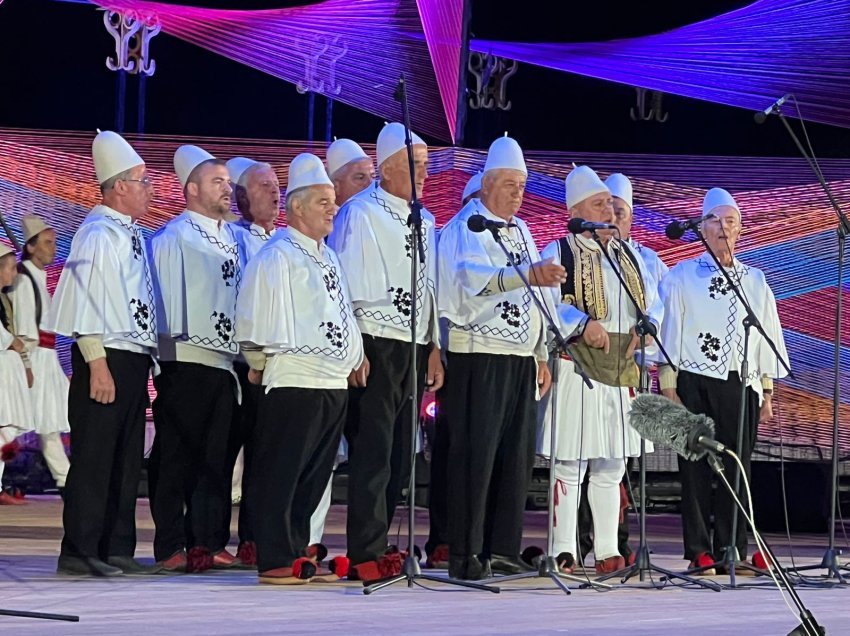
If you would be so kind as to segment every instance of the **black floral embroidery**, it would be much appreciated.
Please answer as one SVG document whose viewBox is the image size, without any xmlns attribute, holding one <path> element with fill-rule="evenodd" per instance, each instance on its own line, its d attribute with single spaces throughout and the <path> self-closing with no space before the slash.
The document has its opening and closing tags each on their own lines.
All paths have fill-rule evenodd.
<svg viewBox="0 0 850 636">
<path fill-rule="evenodd" d="M 700 341 L 700 349 L 707 358 L 713 362 L 717 362 L 720 357 L 716 354 L 720 349 L 720 339 L 708 332 L 700 333 L 698 337 Z"/>
<path fill-rule="evenodd" d="M 335 269 L 328 269 L 323 276 L 323 280 L 325 284 L 327 290 L 330 295 L 339 288 L 339 279 Z"/>
<path fill-rule="evenodd" d="M 405 316 L 411 316 L 411 294 L 400 287 L 396 288 L 393 287 L 388 290 L 393 295 L 392 300 L 393 305 L 395 306 L 397 311 Z"/>
<path fill-rule="evenodd" d="M 225 282 L 226 286 L 232 286 L 231 279 L 234 279 L 236 275 L 236 262 L 232 259 L 228 259 L 222 263 L 221 267 L 222 273 L 222 277 Z"/>
<path fill-rule="evenodd" d="M 405 237 L 405 248 L 407 258 L 412 258 L 413 242 L 413 237 L 412 233 L 408 233 Z"/>
<path fill-rule="evenodd" d="M 151 320 L 151 308 L 148 304 L 143 302 L 139 299 L 134 298 L 130 300 L 130 305 L 134 321 L 140 330 L 144 332 L 148 331 Z"/>
<path fill-rule="evenodd" d="M 230 317 L 222 312 L 213 312 L 211 316 L 211 320 L 216 320 L 215 329 L 220 339 L 225 342 L 231 342 L 233 331 L 233 323 Z"/>
<path fill-rule="evenodd" d="M 504 301 L 497 304 L 495 308 L 503 310 L 500 317 L 507 322 L 507 324 L 513 327 L 519 327 L 521 323 L 519 319 L 520 317 L 520 309 L 518 305 L 505 301 Z"/>
<path fill-rule="evenodd" d="M 731 290 L 725 277 L 719 276 L 713 276 L 709 288 L 709 296 L 713 299 L 717 299 L 721 295 L 726 296 Z"/>
<path fill-rule="evenodd" d="M 137 232 L 134 232 L 132 236 L 132 246 L 134 259 L 138 261 L 142 259 L 143 250 L 142 247 L 142 241 Z"/>
<path fill-rule="evenodd" d="M 510 259 L 506 263 L 506 267 L 512 267 L 514 263 L 518 265 L 523 263 L 525 259 L 523 254 L 519 252 L 512 252 L 511 255 L 512 263 Z"/>
<path fill-rule="evenodd" d="M 325 328 L 325 337 L 335 348 L 340 348 L 344 345 L 343 332 L 341 325 L 329 321 L 320 323 L 320 328 Z"/>
</svg>

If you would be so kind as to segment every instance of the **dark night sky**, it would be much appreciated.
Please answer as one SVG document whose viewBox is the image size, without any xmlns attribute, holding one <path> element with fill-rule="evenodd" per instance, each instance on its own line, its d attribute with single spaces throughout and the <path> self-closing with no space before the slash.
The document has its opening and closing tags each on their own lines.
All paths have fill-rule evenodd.
<svg viewBox="0 0 850 636">
<path fill-rule="evenodd" d="M 794 155 L 796 151 L 777 120 L 757 127 L 749 111 L 668 95 L 663 100 L 670 117 L 666 124 L 632 122 L 628 116 L 636 92 L 630 87 L 523 65 L 508 84 L 508 95 L 515 107 L 509 112 L 470 111 L 465 146 L 483 147 L 506 129 L 528 149 L 691 154 L 754 155 Z M 114 125 L 115 77 L 103 63 L 114 47 L 94 6 L 45 0 L 5 0 L 0 6 L 0 76 L 4 90 L 0 105 L 0 126 L 90 130 Z M 306 137 L 307 97 L 296 93 L 294 86 L 161 33 L 152 43 L 152 53 L 157 62 L 156 75 L 147 81 L 147 133 L 299 139 Z M 692 2 L 605 2 L 474 0 L 471 33 L 478 38 L 526 41 L 591 41 L 646 35 L 681 26 L 747 4 L 739 0 L 696 0 Z M 381 127 L 380 119 L 339 103 L 334 105 L 334 134 L 370 142 Z M 809 124 L 812 141 L 820 156 L 847 157 L 850 146 L 850 130 Z M 174 3 L 241 9 L 289 6 L 305 2 L 197 0 Z M 136 81 L 131 77 L 128 86 L 127 131 L 135 131 Z M 316 135 L 324 131 L 324 98 L 317 98 Z"/>
</svg>

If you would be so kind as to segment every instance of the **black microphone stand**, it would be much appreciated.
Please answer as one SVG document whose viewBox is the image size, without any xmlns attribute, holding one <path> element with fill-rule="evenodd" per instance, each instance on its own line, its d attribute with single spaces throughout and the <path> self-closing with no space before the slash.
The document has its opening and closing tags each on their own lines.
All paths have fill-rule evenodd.
<svg viewBox="0 0 850 636">
<path fill-rule="evenodd" d="M 767 555 L 768 568 L 772 568 L 789 593 L 800 614 L 801 624 L 787 636 L 818 636 L 826 633 L 825 628 L 819 625 L 811 611 L 806 607 L 800 598 L 785 569 L 780 566 L 772 549 L 764 538 L 760 537 L 761 543 Z M 707 459 L 709 465 L 718 476 L 747 520 L 754 533 L 758 534 L 754 520 L 748 512 L 738 495 L 738 488 L 733 488 L 726 477 L 724 464 L 713 450 L 708 450 Z M 724 452 L 735 459 L 740 460 L 735 453 L 727 448 Z M 740 476 L 740 468 L 736 473 L 736 479 Z M 734 461 L 736 467 L 739 461 Z"/>
<path fill-rule="evenodd" d="M 537 570 L 528 572 L 491 578 L 487 582 L 505 582 L 536 578 L 548 578 L 558 586 L 565 594 L 570 595 L 571 591 L 564 581 L 580 582 L 582 588 L 590 586 L 602 589 L 611 589 L 609 585 L 566 573 L 560 571 L 554 551 L 554 497 L 551 493 L 555 485 L 555 472 L 557 441 L 557 390 L 559 375 L 559 359 L 562 352 L 572 358 L 576 371 L 588 388 L 592 389 L 593 385 L 579 362 L 570 354 L 571 348 L 569 343 L 563 336 L 556 322 L 523 273 L 514 255 L 504 245 L 499 228 L 490 226 L 490 230 L 496 243 L 500 246 L 509 264 L 517 274 L 531 297 L 542 318 L 553 335 L 556 348 L 551 372 L 552 378 L 550 389 L 550 398 L 552 405 L 550 412 L 550 438 L 549 483 L 550 493 L 548 500 L 547 548 L 544 554 L 537 557 Z"/>
<path fill-rule="evenodd" d="M 847 583 L 840 572 L 850 570 L 847 566 L 841 565 L 838 558 L 841 552 L 835 545 L 836 514 L 838 503 L 839 424 L 841 393 L 840 381 L 841 369 L 841 327 L 843 316 L 843 273 L 845 261 L 846 238 L 850 230 L 850 222 L 835 198 L 818 165 L 807 152 L 780 109 L 776 106 L 771 111 L 777 115 L 800 152 L 816 176 L 830 203 L 838 219 L 836 231 L 838 245 L 837 262 L 837 296 L 835 310 L 835 325 L 833 365 L 834 369 L 831 478 L 830 487 L 830 499 L 829 534 L 828 544 L 820 564 L 816 565 L 790 568 L 794 571 L 799 572 L 825 568 L 824 578 L 829 579 L 834 577 L 839 583 Z M 796 97 L 792 96 L 796 105 Z M 797 108 L 799 115 L 799 104 Z"/>
<path fill-rule="evenodd" d="M 746 412 L 747 382 L 749 370 L 748 360 L 750 328 L 755 327 L 770 347 L 777 359 L 787 372 L 790 378 L 794 377 L 788 364 L 780 354 L 775 344 L 767 334 L 736 282 L 719 260 L 709 245 L 698 227 L 694 227 L 693 230 L 725 279 L 746 313 L 743 322 L 744 331 L 743 354 L 740 367 L 741 386 L 737 430 L 736 451 L 740 452 L 743 446 L 744 432 L 744 421 Z M 699 573 L 719 566 L 726 569 L 730 577 L 730 587 L 736 587 L 735 568 L 744 569 L 759 574 L 765 574 L 765 571 L 745 562 L 740 562 L 740 556 L 735 543 L 738 525 L 738 514 L 733 514 L 730 541 L 732 545 L 726 546 L 723 558 L 709 565 L 687 570 L 687 574 Z M 739 468 L 736 463 L 733 470 L 734 478 L 734 489 L 737 494 L 740 490 L 741 477 Z"/>
<path fill-rule="evenodd" d="M 663 575 L 662 580 L 680 579 L 688 583 L 720 592 L 722 587 L 711 581 L 702 580 L 664 568 L 652 564 L 647 542 L 646 523 L 646 441 L 641 435 L 640 448 L 640 462 L 639 493 L 641 503 L 639 513 L 639 544 L 634 564 L 598 578 L 597 581 L 604 581 L 614 578 L 621 578 L 621 583 L 625 583 L 636 574 L 642 584 L 653 572 Z M 638 392 L 643 393 L 648 392 L 646 366 L 646 336 L 652 336 L 669 366 L 676 368 L 657 336 L 657 330 L 639 304 L 626 283 L 621 272 L 594 229 L 593 237 L 614 272 L 622 288 L 625 292 L 637 315 L 635 331 L 639 338 L 640 364 Z M 620 249 L 629 249 L 623 244 Z"/>
<path fill-rule="evenodd" d="M 414 553 L 415 533 L 416 452 L 419 422 L 417 324 L 417 295 L 419 267 L 426 267 L 424 246 L 422 236 L 422 205 L 416 193 L 415 170 L 410 122 L 405 79 L 402 73 L 394 96 L 401 102 L 405 132 L 405 143 L 407 152 L 411 191 L 410 214 L 407 225 L 411 228 L 413 246 L 411 257 L 411 305 L 410 326 L 411 330 L 409 386 L 410 416 L 410 475 L 408 489 L 408 551 L 400 574 L 374 583 L 363 588 L 366 595 L 402 581 L 407 582 L 408 587 L 413 587 L 417 580 L 425 580 L 498 593 L 498 588 L 466 581 L 455 580 L 422 573 L 417 559 Z M 423 292 L 427 294 L 427 280 Z"/>
</svg>

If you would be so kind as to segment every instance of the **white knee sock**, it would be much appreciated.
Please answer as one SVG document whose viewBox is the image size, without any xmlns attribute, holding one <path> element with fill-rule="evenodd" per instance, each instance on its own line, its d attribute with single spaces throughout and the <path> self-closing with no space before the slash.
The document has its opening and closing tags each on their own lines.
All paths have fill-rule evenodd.
<svg viewBox="0 0 850 636">
<path fill-rule="evenodd" d="M 593 517 L 594 531 L 594 553 L 597 561 L 619 555 L 617 543 L 620 508 L 620 492 L 619 485 L 624 473 L 624 459 L 596 459 L 590 460 L 590 473 L 588 491 L 588 499 Z"/>
<path fill-rule="evenodd" d="M 42 453 L 48 468 L 58 487 L 62 488 L 64 487 L 70 465 L 59 431 L 47 434 L 39 435 Z"/>
<path fill-rule="evenodd" d="M 587 461 L 557 461 L 555 467 L 555 475 L 556 481 L 551 495 L 555 497 L 555 522 L 553 530 L 554 545 L 553 549 L 555 557 L 563 552 L 571 553 L 578 562 L 579 556 L 576 546 L 576 541 L 578 508 L 581 486 L 587 466 Z"/>
</svg>

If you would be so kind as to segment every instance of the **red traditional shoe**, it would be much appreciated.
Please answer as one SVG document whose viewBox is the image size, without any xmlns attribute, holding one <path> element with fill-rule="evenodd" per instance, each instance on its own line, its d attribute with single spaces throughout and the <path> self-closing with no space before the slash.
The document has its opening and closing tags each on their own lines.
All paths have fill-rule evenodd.
<svg viewBox="0 0 850 636">
<path fill-rule="evenodd" d="M 403 560 L 399 552 L 393 552 L 380 557 L 378 560 L 370 561 L 352 566 L 348 574 L 349 580 L 358 580 L 362 581 L 364 585 L 368 585 L 376 581 L 395 576 L 401 573 L 403 564 Z"/>
<path fill-rule="evenodd" d="M 343 556 L 337 556 L 329 562 L 329 566 L 327 570 L 322 568 L 317 568 L 316 572 L 312 578 L 312 582 L 335 582 L 348 575 L 350 564 L 348 558 Z"/>
<path fill-rule="evenodd" d="M 160 569 L 160 573 L 182 573 L 186 572 L 187 564 L 187 556 L 185 551 L 181 549 L 165 560 L 157 562 L 157 565 Z"/>
<path fill-rule="evenodd" d="M 600 561 L 597 560 L 595 564 L 595 570 L 597 574 L 606 574 L 615 572 L 625 567 L 625 559 L 621 556 L 617 555 L 617 556 L 608 557 Z"/>
<path fill-rule="evenodd" d="M 710 566 L 714 564 L 715 560 L 713 556 L 707 553 L 700 553 L 689 565 L 689 570 L 694 569 L 705 568 L 706 566 Z M 713 576 L 717 574 L 715 567 L 710 567 L 698 573 L 695 573 L 706 576 Z"/>
<path fill-rule="evenodd" d="M 200 573 L 212 569 L 214 562 L 213 556 L 208 548 L 201 546 L 195 546 L 189 550 L 187 556 L 186 573 Z"/>
<path fill-rule="evenodd" d="M 295 561 L 291 567 L 283 567 L 270 570 L 259 573 L 259 582 L 262 584 L 285 585 L 302 585 L 308 583 L 317 572 L 315 564 L 307 558 L 300 558 Z"/>
<path fill-rule="evenodd" d="M 328 553 L 327 547 L 320 543 L 308 545 L 305 551 L 305 556 L 315 563 L 320 563 L 327 557 Z"/>
<path fill-rule="evenodd" d="M 212 569 L 228 569 L 241 564 L 237 557 L 228 552 L 226 549 L 223 549 L 212 556 Z"/>
<path fill-rule="evenodd" d="M 760 551 L 754 553 L 752 560 L 752 565 L 762 570 L 769 570 L 773 565 L 772 559 L 770 560 L 769 556 L 765 554 Z"/>
<path fill-rule="evenodd" d="M 566 574 L 573 574 L 576 563 L 574 556 L 568 552 L 562 552 L 557 556 L 556 561 L 559 572 Z"/>
<path fill-rule="evenodd" d="M 15 497 L 4 491 L 0 491 L 0 505 L 28 505 L 29 502 L 23 500 Z"/>
<path fill-rule="evenodd" d="M 245 568 L 256 568 L 257 563 L 256 558 L 256 544 L 252 541 L 244 541 L 239 544 L 236 557 Z"/>
<path fill-rule="evenodd" d="M 428 556 L 425 566 L 426 568 L 437 569 L 447 569 L 449 558 L 449 548 L 447 544 L 438 544 Z"/>
</svg>

